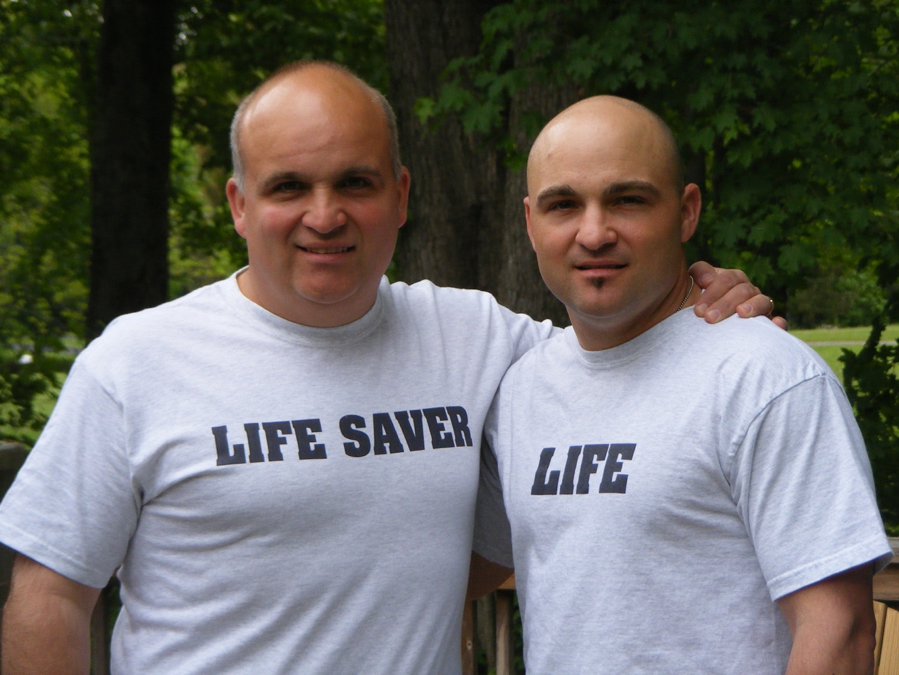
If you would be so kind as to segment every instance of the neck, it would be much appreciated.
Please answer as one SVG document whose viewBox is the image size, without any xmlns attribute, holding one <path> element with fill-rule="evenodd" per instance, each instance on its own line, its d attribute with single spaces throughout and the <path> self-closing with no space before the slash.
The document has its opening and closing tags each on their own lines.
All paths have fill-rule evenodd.
<svg viewBox="0 0 899 675">
<path fill-rule="evenodd" d="M 295 324 L 315 328 L 333 328 L 347 325 L 363 317 L 374 305 L 377 298 L 378 285 L 364 294 L 359 294 L 350 300 L 330 303 L 317 303 L 305 298 L 293 296 L 285 298 L 276 290 L 266 293 L 265 288 L 252 274 L 251 268 L 247 268 L 237 275 L 238 288 L 244 296 L 267 311 Z"/>
<path fill-rule="evenodd" d="M 641 313 L 631 314 L 625 310 L 615 315 L 603 316 L 586 316 L 579 314 L 569 306 L 568 313 L 580 346 L 587 351 L 599 351 L 619 346 L 635 338 L 684 308 L 692 306 L 701 294 L 701 290 L 684 268 L 674 284 L 662 299 Z"/>
</svg>

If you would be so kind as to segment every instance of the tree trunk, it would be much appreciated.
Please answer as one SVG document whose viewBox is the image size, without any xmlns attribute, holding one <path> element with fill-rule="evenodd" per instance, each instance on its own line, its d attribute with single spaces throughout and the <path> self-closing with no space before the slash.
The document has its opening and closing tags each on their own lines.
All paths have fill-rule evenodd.
<svg viewBox="0 0 899 675">
<path fill-rule="evenodd" d="M 498 225 L 501 229 L 500 264 L 495 266 L 496 279 L 493 292 L 502 304 L 516 311 L 524 312 L 537 319 L 551 319 L 555 325 L 566 326 L 569 322 L 564 306 L 547 289 L 539 273 L 534 254 L 527 236 L 523 200 L 527 192 L 526 171 L 510 171 L 506 173 L 502 192 L 498 197 L 504 205 L 504 220 Z M 572 87 L 555 87 L 535 84 L 515 95 L 511 102 L 509 116 L 509 131 L 518 148 L 529 150 L 534 139 L 525 134 L 522 117 L 525 112 L 538 113 L 548 121 L 563 109 L 577 100 L 577 91 Z"/>
<path fill-rule="evenodd" d="M 480 24 L 484 14 L 496 2 L 468 0 L 385 0 L 385 16 L 391 100 L 397 113 L 403 159 L 412 176 L 409 222 L 401 231 L 396 258 L 403 279 L 410 282 L 427 278 L 438 284 L 465 287 L 481 287 L 481 255 L 484 250 L 493 248 L 491 224 L 499 222 L 496 198 L 502 168 L 495 150 L 481 147 L 464 133 L 461 123 L 454 119 L 444 120 L 438 126 L 425 128 L 412 113 L 416 99 L 425 96 L 437 97 L 440 87 L 440 76 L 452 58 L 476 53 L 480 42 Z"/>
<path fill-rule="evenodd" d="M 425 129 L 413 113 L 415 101 L 422 96 L 438 96 L 442 72 L 453 58 L 475 54 L 481 41 L 480 23 L 488 10 L 499 2 L 484 0 L 385 0 L 385 9 L 391 101 L 397 112 L 403 160 L 413 176 L 409 221 L 400 233 L 396 259 L 401 279 L 411 282 L 427 278 L 438 284 L 487 290 L 512 309 L 565 324 L 565 311 L 543 286 L 526 235 L 522 200 L 526 192 L 524 172 L 506 168 L 500 151 L 467 135 L 458 119 L 446 119 Z M 538 109 L 549 117 L 574 99 L 571 93 L 548 89 L 528 91 L 514 100 L 508 116 L 511 132 L 525 148 L 530 141 L 517 130 L 521 106 Z"/>
<path fill-rule="evenodd" d="M 168 270 L 167 253 L 170 145 L 173 104 L 172 79 L 175 25 L 175 0 L 105 0 L 99 55 L 97 96 L 91 144 L 92 224 L 92 249 L 86 337 L 95 337 L 115 316 L 159 304 L 167 299 Z"/>
</svg>

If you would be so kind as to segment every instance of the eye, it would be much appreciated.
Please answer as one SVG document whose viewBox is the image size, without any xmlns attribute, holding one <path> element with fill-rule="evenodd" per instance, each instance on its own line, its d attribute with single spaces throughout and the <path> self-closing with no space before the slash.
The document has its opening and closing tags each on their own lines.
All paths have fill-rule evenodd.
<svg viewBox="0 0 899 675">
<path fill-rule="evenodd" d="M 295 192 L 302 189 L 303 185 L 298 181 L 284 181 L 275 185 L 275 186 L 273 191 L 277 193 L 290 193 Z"/>
<path fill-rule="evenodd" d="M 568 199 L 562 199 L 564 200 L 559 200 L 550 204 L 547 210 L 550 211 L 562 211 L 572 209 L 577 207 L 576 201 Z"/>
<path fill-rule="evenodd" d="M 621 195 L 614 200 L 614 204 L 619 205 L 627 206 L 644 204 L 646 201 L 643 197 L 636 195 Z"/>
<path fill-rule="evenodd" d="M 362 176 L 349 176 L 340 181 L 340 187 L 352 190 L 366 189 L 372 185 L 372 181 L 366 177 Z"/>
</svg>

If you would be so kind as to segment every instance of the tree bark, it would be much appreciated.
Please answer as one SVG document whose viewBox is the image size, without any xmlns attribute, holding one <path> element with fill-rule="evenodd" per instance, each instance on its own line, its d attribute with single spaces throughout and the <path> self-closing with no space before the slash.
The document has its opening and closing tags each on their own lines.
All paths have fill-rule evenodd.
<svg viewBox="0 0 899 675">
<path fill-rule="evenodd" d="M 417 98 L 439 95 L 441 75 L 452 59 L 476 53 L 482 39 L 480 26 L 485 14 L 499 2 L 484 0 L 385 0 L 385 14 L 391 101 L 396 109 L 404 163 L 412 175 L 409 223 L 402 229 L 395 259 L 402 279 L 411 282 L 426 278 L 438 284 L 487 290 L 509 307 L 537 318 L 551 318 L 563 326 L 567 321 L 563 307 L 544 288 L 526 234 L 522 200 L 526 193 L 525 171 L 513 171 L 505 165 L 499 150 L 467 135 L 458 119 L 446 119 L 425 128 L 412 112 Z M 573 93 L 546 88 L 529 90 L 513 100 L 507 118 L 508 129 L 526 149 L 532 139 L 525 138 L 518 121 L 523 107 L 537 109 L 549 117 L 573 100 Z"/>
<path fill-rule="evenodd" d="M 172 75 L 175 27 L 175 0 L 105 0 L 98 64 L 98 83 L 95 115 L 91 139 L 92 249 L 86 337 L 95 337 L 115 316 L 159 304 L 167 299 L 168 269 L 167 253 L 170 143 L 173 106 Z"/>
<path fill-rule="evenodd" d="M 550 319 L 558 326 L 569 325 L 567 313 L 562 303 L 549 292 L 540 275 L 535 256 L 527 236 L 523 200 L 527 192 L 526 170 L 510 171 L 506 173 L 502 194 L 498 195 L 504 205 L 503 220 L 499 225 L 501 230 L 500 257 L 501 264 L 495 266 L 494 294 L 501 303 L 515 311 L 524 312 L 537 319 Z M 572 87 L 557 87 L 535 84 L 513 96 L 509 114 L 509 131 L 518 148 L 529 150 L 534 139 L 525 133 L 522 117 L 525 112 L 536 112 L 548 121 L 563 109 L 578 99 L 577 91 Z"/>
<path fill-rule="evenodd" d="M 428 278 L 438 284 L 465 287 L 480 287 L 481 251 L 490 247 L 491 222 L 495 223 L 498 215 L 495 198 L 503 171 L 496 152 L 479 144 L 465 134 L 459 120 L 448 119 L 431 128 L 425 128 L 414 115 L 413 108 L 418 97 L 439 95 L 441 75 L 452 58 L 476 53 L 480 42 L 480 24 L 485 12 L 497 2 L 470 0 L 385 0 L 385 17 L 390 85 L 389 96 L 397 114 L 403 160 L 412 175 L 410 218 L 401 232 L 396 258 L 403 279 L 410 282 Z"/>
</svg>

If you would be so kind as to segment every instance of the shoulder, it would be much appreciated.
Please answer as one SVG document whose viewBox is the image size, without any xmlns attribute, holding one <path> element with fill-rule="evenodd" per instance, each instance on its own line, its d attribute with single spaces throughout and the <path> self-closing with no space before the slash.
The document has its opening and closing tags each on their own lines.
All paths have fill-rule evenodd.
<svg viewBox="0 0 899 675">
<path fill-rule="evenodd" d="M 118 317 L 107 326 L 103 333 L 89 344 L 79 357 L 86 363 L 101 364 L 110 360 L 120 363 L 120 359 L 134 360 L 144 358 L 149 354 L 165 353 L 167 343 L 174 341 L 184 341 L 220 324 L 228 314 L 226 301 L 227 285 L 235 282 L 230 278 L 200 288 L 178 299 L 150 308 Z"/>
<path fill-rule="evenodd" d="M 441 286 L 435 284 L 428 280 L 424 280 L 411 284 L 398 281 L 389 284 L 389 291 L 394 300 L 408 303 L 418 308 L 432 306 L 446 311 L 473 312 L 471 311 L 490 312 L 500 311 L 501 307 L 493 295 L 484 291 Z"/>
<path fill-rule="evenodd" d="M 821 357 L 808 345 L 778 327 L 764 317 L 750 319 L 730 318 L 718 324 L 711 325 L 696 317 L 690 316 L 679 336 L 702 359 L 709 365 L 716 365 L 724 375 L 747 370 L 765 376 L 772 381 L 783 380 L 784 386 L 820 376 L 835 378 L 834 374 Z"/>
<path fill-rule="evenodd" d="M 542 389 L 544 385 L 561 382 L 570 378 L 579 365 L 571 344 L 574 339 L 571 327 L 558 331 L 547 339 L 540 341 L 510 366 L 503 379 L 500 390 L 500 396 L 508 400 L 516 399 L 531 395 L 535 388 Z"/>
<path fill-rule="evenodd" d="M 404 321 L 441 327 L 448 330 L 457 329 L 467 338 L 476 340 L 480 333 L 493 339 L 501 334 L 512 343 L 516 359 L 533 346 L 557 332 L 549 321 L 536 321 L 526 314 L 514 312 L 500 304 L 493 295 L 485 291 L 439 286 L 425 280 L 410 285 L 402 282 L 391 283 L 388 287 L 391 300 Z"/>
</svg>

